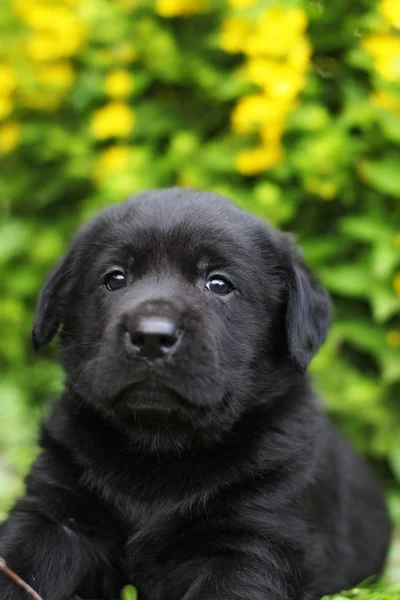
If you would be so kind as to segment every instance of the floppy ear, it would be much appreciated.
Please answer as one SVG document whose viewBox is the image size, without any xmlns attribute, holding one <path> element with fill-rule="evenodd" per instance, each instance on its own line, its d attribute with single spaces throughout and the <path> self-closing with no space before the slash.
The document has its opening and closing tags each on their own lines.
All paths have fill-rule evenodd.
<svg viewBox="0 0 400 600">
<path fill-rule="evenodd" d="M 324 341 L 331 322 L 331 303 L 328 295 L 305 264 L 300 254 L 296 249 L 292 249 L 292 264 L 289 270 L 289 289 L 286 316 L 287 339 L 289 352 L 294 364 L 299 371 L 304 371 L 315 354 Z"/>
<path fill-rule="evenodd" d="M 37 303 L 32 332 L 32 342 L 36 351 L 49 343 L 54 337 L 63 321 L 65 308 L 68 295 L 73 285 L 74 280 L 72 271 L 73 267 L 73 257 L 71 251 L 48 276 L 40 294 Z"/>
</svg>

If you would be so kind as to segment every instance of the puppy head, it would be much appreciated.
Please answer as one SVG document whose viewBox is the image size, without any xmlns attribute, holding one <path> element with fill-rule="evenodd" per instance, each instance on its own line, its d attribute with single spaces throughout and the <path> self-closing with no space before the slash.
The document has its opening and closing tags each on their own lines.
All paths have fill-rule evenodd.
<svg viewBox="0 0 400 600">
<path fill-rule="evenodd" d="M 264 223 L 217 195 L 176 188 L 141 194 L 120 205 L 105 210 L 76 236 L 67 255 L 49 276 L 39 298 L 33 330 L 33 341 L 36 348 L 48 344 L 61 325 L 62 362 L 67 374 L 69 387 L 127 431 L 137 432 L 137 425 L 150 444 L 153 430 L 166 422 L 176 436 L 192 436 L 201 429 L 219 434 L 228 429 L 248 409 L 284 392 L 295 374 L 304 370 L 324 339 L 330 322 L 330 302 L 296 251 L 289 236 L 269 229 Z"/>
</svg>

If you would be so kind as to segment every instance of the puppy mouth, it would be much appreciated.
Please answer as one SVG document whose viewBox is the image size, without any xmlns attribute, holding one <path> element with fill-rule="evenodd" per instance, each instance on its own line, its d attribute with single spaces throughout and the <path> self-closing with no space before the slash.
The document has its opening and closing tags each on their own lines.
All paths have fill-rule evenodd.
<svg viewBox="0 0 400 600">
<path fill-rule="evenodd" d="M 169 413 L 187 413 L 196 410 L 189 401 L 172 388 L 154 379 L 147 379 L 133 383 L 128 386 L 119 394 L 115 401 L 114 408 L 120 412 L 132 414 L 132 412 L 143 412 L 150 416 L 150 414 L 159 415 Z"/>
</svg>

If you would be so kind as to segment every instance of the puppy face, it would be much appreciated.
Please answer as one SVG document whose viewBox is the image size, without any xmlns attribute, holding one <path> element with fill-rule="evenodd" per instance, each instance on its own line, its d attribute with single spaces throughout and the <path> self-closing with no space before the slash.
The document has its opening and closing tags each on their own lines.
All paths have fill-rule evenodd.
<svg viewBox="0 0 400 600">
<path fill-rule="evenodd" d="M 209 436 L 222 434 L 250 407 L 282 393 L 296 371 L 303 371 L 323 340 L 329 324 L 329 301 L 293 248 L 289 237 L 269 229 L 260 221 L 219 196 L 174 188 L 139 195 L 118 206 L 107 209 L 77 235 L 68 254 L 47 280 L 38 303 L 33 339 L 37 348 L 48 343 L 61 324 L 62 362 L 67 374 L 69 387 L 126 431 L 152 440 L 162 425 L 173 431 L 175 444 L 203 430 Z"/>
</svg>

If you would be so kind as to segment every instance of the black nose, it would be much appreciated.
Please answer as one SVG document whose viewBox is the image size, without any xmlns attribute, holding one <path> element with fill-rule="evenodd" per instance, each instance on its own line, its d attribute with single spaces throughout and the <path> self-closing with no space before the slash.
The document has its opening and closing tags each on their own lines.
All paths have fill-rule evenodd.
<svg viewBox="0 0 400 600">
<path fill-rule="evenodd" d="M 180 337 L 178 328 L 174 321 L 170 318 L 165 316 L 143 316 L 129 326 L 129 334 L 131 343 L 136 353 L 144 358 L 151 359 L 161 358 L 173 353 L 177 346 Z"/>
</svg>

